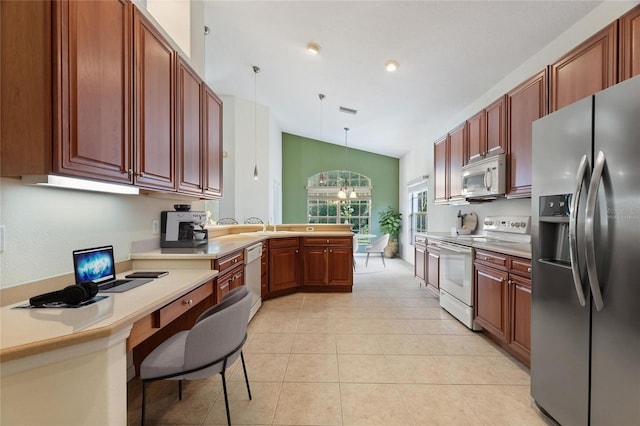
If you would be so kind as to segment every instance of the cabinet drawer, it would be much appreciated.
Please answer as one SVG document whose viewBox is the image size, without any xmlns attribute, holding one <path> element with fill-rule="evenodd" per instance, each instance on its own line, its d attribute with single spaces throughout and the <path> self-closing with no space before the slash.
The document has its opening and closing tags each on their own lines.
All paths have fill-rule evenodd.
<svg viewBox="0 0 640 426">
<path fill-rule="evenodd" d="M 225 256 L 218 259 L 216 259 L 215 265 L 215 269 L 219 271 L 220 274 L 224 273 L 224 272 L 233 268 L 238 265 L 242 265 L 244 261 L 244 251 L 242 250 Z"/>
<path fill-rule="evenodd" d="M 213 281 L 210 281 L 186 294 L 178 299 L 160 309 L 156 313 L 155 323 L 156 327 L 161 328 L 165 326 L 183 314 L 209 296 L 213 294 Z"/>
<path fill-rule="evenodd" d="M 323 246 L 327 245 L 342 246 L 350 246 L 352 243 L 352 238 L 336 237 L 306 237 L 303 244 L 306 246 Z"/>
<path fill-rule="evenodd" d="M 527 277 L 530 277 L 531 273 L 531 260 L 523 258 L 515 257 L 510 257 L 509 268 L 510 272 L 516 274 Z"/>
<path fill-rule="evenodd" d="M 477 250 L 475 256 L 475 261 L 479 263 L 489 265 L 500 269 L 507 270 L 508 264 L 509 256 L 498 253 L 479 250 Z"/>
<path fill-rule="evenodd" d="M 269 245 L 270 249 L 279 248 L 297 248 L 298 246 L 298 238 L 274 238 L 269 241 Z"/>
</svg>

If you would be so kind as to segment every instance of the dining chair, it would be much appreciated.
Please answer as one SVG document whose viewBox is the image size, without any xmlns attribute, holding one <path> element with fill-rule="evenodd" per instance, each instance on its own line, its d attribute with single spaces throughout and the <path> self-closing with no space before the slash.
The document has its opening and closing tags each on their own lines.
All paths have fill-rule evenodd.
<svg viewBox="0 0 640 426">
<path fill-rule="evenodd" d="M 252 399 L 244 357 L 242 349 L 247 337 L 247 329 L 252 297 L 244 285 L 230 292 L 216 305 L 203 312 L 190 330 L 181 331 L 168 339 L 153 350 L 143 361 L 140 367 L 140 377 L 142 381 L 142 402 L 141 425 L 145 424 L 146 404 L 146 385 L 151 382 L 161 380 L 178 380 L 179 400 L 182 400 L 182 380 L 192 380 L 204 378 L 217 374 L 221 374 L 228 426 L 231 422 L 225 373 L 228 367 L 232 365 L 239 356 L 241 358 L 249 399 Z"/>
<path fill-rule="evenodd" d="M 386 267 L 383 253 L 385 248 L 388 243 L 390 235 L 386 234 L 381 237 L 369 245 L 365 246 L 365 251 L 367 255 L 365 266 L 368 266 L 369 255 L 372 253 L 380 253 L 384 267 Z"/>
<path fill-rule="evenodd" d="M 257 217 L 248 217 L 250 218 L 246 218 L 244 222 L 246 224 L 262 224 L 264 223 L 263 220 Z"/>
<path fill-rule="evenodd" d="M 238 224 L 237 220 L 236 220 L 232 218 L 220 218 L 217 222 L 218 225 L 229 225 Z"/>
</svg>

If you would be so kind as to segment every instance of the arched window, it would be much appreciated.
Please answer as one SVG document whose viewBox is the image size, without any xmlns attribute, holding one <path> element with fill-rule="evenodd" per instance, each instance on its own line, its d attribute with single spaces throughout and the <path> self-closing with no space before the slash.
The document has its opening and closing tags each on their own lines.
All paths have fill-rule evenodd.
<svg viewBox="0 0 640 426">
<path fill-rule="evenodd" d="M 361 174 L 346 170 L 331 170 L 321 172 L 309 177 L 307 183 L 307 201 L 308 223 L 349 223 L 353 225 L 353 231 L 357 233 L 369 233 L 369 228 L 371 212 L 371 179 Z M 346 198 L 339 198 L 339 192 L 341 188 L 346 192 Z M 349 196 L 355 192 L 355 198 Z"/>
</svg>

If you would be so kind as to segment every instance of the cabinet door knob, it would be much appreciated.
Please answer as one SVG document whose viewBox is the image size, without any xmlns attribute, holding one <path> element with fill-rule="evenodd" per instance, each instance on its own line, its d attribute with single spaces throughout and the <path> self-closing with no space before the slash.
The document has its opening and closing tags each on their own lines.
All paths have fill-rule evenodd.
<svg viewBox="0 0 640 426">
<path fill-rule="evenodd" d="M 185 300 L 184 299 L 183 304 L 190 306 L 194 303 L 193 302 L 192 299 L 187 299 L 189 300 Z"/>
<path fill-rule="evenodd" d="M 139 173 L 138 174 L 139 177 L 144 177 L 144 172 L 141 172 Z"/>
<path fill-rule="evenodd" d="M 333 253 L 333 250 L 330 250 L 330 253 Z"/>
<path fill-rule="evenodd" d="M 529 267 L 527 268 L 527 272 L 531 273 L 532 269 L 533 268 Z"/>
</svg>

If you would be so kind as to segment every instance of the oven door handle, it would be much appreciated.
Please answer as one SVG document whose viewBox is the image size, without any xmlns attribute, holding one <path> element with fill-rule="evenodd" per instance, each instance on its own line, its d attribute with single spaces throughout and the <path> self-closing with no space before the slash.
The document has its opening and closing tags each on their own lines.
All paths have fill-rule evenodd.
<svg viewBox="0 0 640 426">
<path fill-rule="evenodd" d="M 452 251 L 458 253 L 467 254 L 471 254 L 473 249 L 469 247 L 461 246 L 449 244 L 442 242 L 440 246 L 441 251 L 442 249 Z"/>
</svg>

